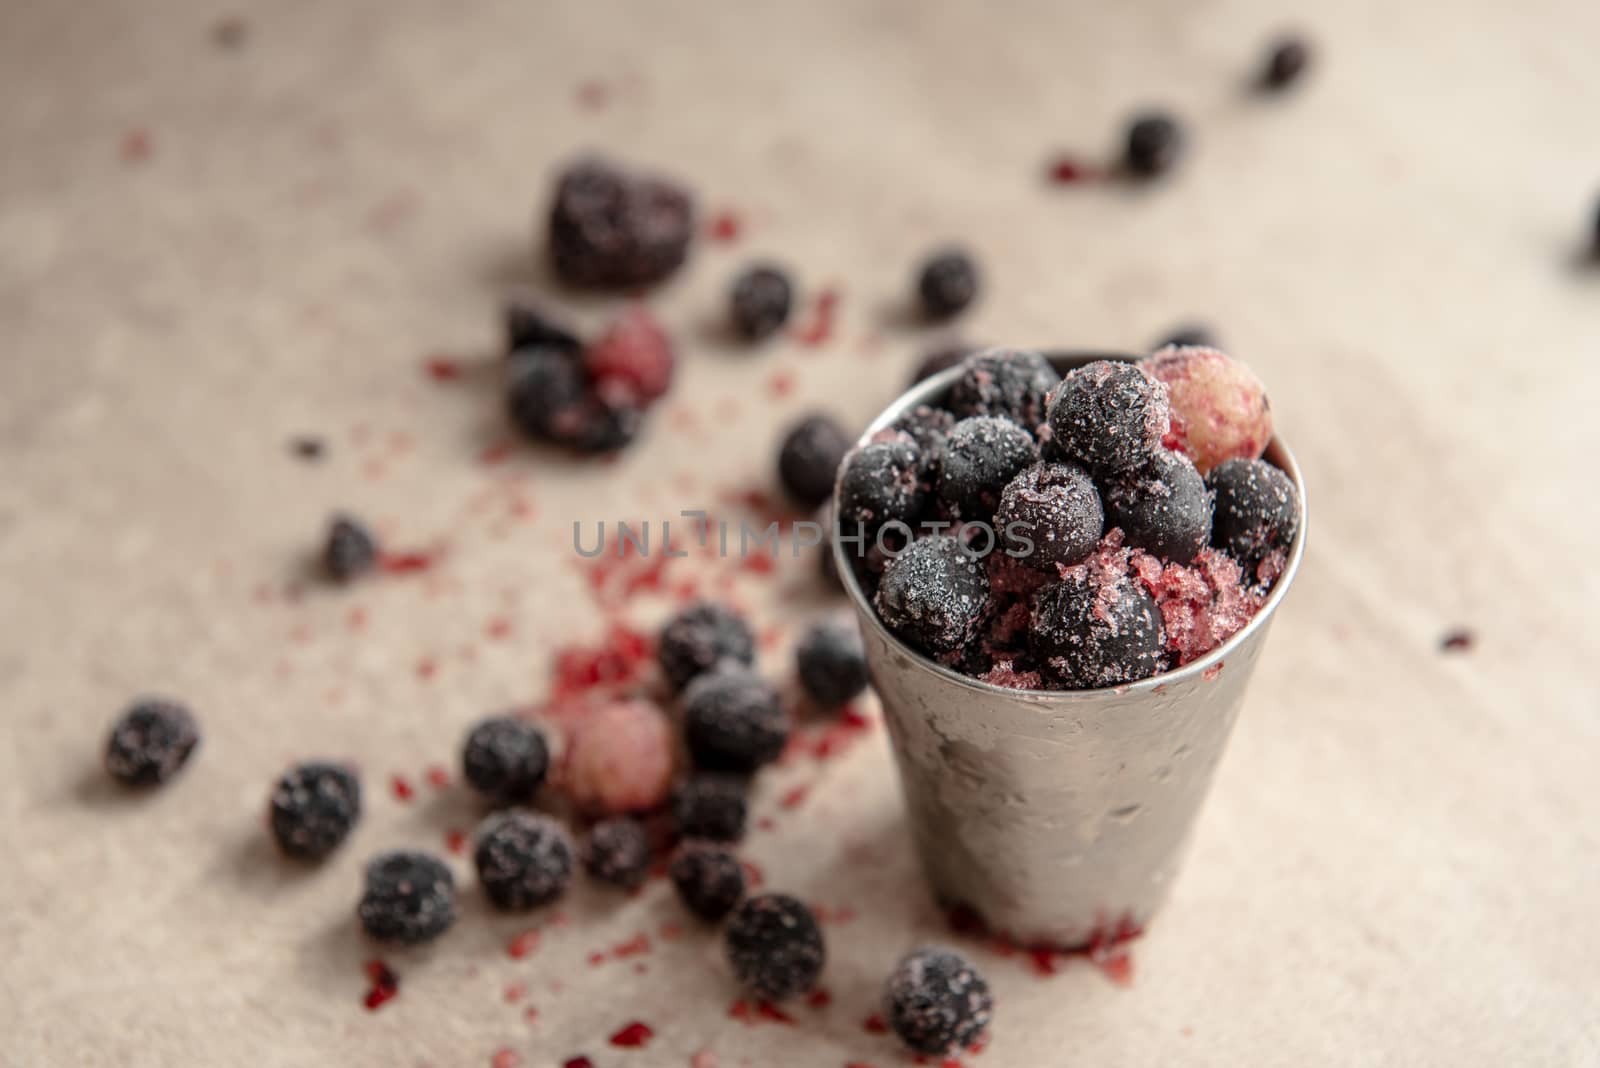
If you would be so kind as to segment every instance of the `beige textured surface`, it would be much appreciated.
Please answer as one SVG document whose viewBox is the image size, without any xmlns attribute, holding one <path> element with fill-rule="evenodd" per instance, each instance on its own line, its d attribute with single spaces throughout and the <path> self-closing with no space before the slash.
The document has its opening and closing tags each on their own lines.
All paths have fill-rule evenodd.
<svg viewBox="0 0 1600 1068">
<path fill-rule="evenodd" d="M 1260 2 L 1073 4 L 784 3 L 607 5 L 424 0 L 241 4 L 88 1 L 0 8 L 0 590 L 4 590 L 0 772 L 0 1063 L 19 1065 L 483 1065 L 502 1046 L 541 1066 L 584 1050 L 600 1065 L 681 1064 L 708 1047 L 722 1065 L 908 1063 L 859 1025 L 894 954 L 939 929 L 911 868 L 881 729 L 842 759 L 771 775 L 758 808 L 779 821 L 748 844 L 771 882 L 859 916 L 831 928 L 830 1006 L 791 1028 L 739 1024 L 714 943 L 697 936 L 594 969 L 584 957 L 678 915 L 664 885 L 622 902 L 586 887 L 526 961 L 503 951 L 519 921 L 487 916 L 469 881 L 461 925 L 432 952 L 390 955 L 405 982 L 399 1000 L 369 1015 L 352 910 L 363 856 L 394 843 L 436 846 L 472 812 L 454 791 L 396 803 L 384 781 L 451 757 L 463 726 L 482 712 L 541 694 L 552 643 L 596 636 L 602 621 L 567 550 L 570 520 L 653 515 L 765 480 L 776 424 L 816 402 L 861 422 L 894 393 L 922 342 L 896 312 L 911 260 L 933 240 L 958 235 L 978 248 L 991 285 L 967 332 L 994 341 L 1141 346 L 1181 318 L 1206 317 L 1264 378 L 1313 491 L 1312 551 L 1281 617 L 1174 900 L 1138 950 L 1135 986 L 1119 990 L 1081 962 L 1044 981 L 1019 961 L 980 956 L 1000 996 L 993 1043 L 976 1065 L 1600 1064 L 1599 798 L 1594 466 L 1600 436 L 1585 399 L 1600 390 L 1600 276 L 1571 268 L 1575 240 L 1600 182 L 1598 8 L 1586 3 L 1311 5 L 1295 20 Z M 616 467 L 577 466 L 525 455 L 492 469 L 474 459 L 498 433 L 488 376 L 442 388 L 419 373 L 428 351 L 491 352 L 497 287 L 526 273 L 530 213 L 555 162 L 591 144 L 670 168 L 748 220 L 741 244 L 707 248 L 654 302 L 685 339 L 686 371 L 670 414 Z M 773 253 L 844 289 L 840 338 L 822 351 L 725 352 L 706 329 L 736 261 Z M 321 871 L 290 873 L 271 855 L 259 819 L 269 781 L 289 759 L 352 755 L 366 768 L 370 811 L 354 842 Z M 1053 148 L 1108 149 L 1126 112 L 1145 101 L 1173 101 L 1193 122 L 1195 151 L 1177 180 L 1150 193 L 1042 188 L 1039 164 Z M 131 694 L 182 694 L 205 720 L 206 745 L 181 782 L 142 802 L 116 796 L 95 770 L 104 727 Z M 294 581 L 326 512 L 341 506 L 378 518 L 397 544 L 450 543 L 439 575 L 260 604 L 253 591 Z M 1267 105 L 1238 91 L 1260 40 L 1289 21 L 1312 28 L 1326 61 L 1302 94 Z M 801 572 L 737 585 L 764 621 L 790 624 L 819 608 Z M 604 1036 L 636 1017 L 660 1032 L 644 1052 L 609 1050 Z M 325 433 L 332 453 L 320 467 L 290 459 L 287 438 Z M 249 22 L 243 49 L 216 48 L 210 27 L 232 11 Z M 1442 657 L 1436 639 L 1458 622 L 1480 632 L 1470 656 Z M 574 106 L 586 79 L 614 87 L 603 111 Z M 772 402 L 767 379 L 779 367 L 795 376 L 793 395 Z M 809 800 L 791 813 L 776 797 L 815 777 Z M 120 158 L 134 129 L 148 131 L 148 159 Z M 509 514 L 518 491 L 537 507 L 532 521 Z"/>
</svg>

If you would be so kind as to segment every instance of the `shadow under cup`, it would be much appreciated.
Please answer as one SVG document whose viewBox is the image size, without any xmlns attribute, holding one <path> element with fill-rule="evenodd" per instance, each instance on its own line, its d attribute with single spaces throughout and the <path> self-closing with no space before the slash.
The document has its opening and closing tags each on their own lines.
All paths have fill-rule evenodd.
<svg viewBox="0 0 1600 1068">
<path fill-rule="evenodd" d="M 974 911 L 988 928 L 1023 944 L 1075 949 L 1144 927 L 1163 902 L 1181 865 L 1187 841 L 1233 727 L 1276 609 L 1291 585 L 1304 552 L 1307 519 L 1303 478 L 1289 449 L 1275 436 L 1264 457 L 1289 475 L 1300 492 L 1300 524 L 1283 572 L 1262 608 L 1239 633 L 1201 659 L 1176 670 L 1121 687 L 1081 691 L 1026 691 L 995 686 L 945 668 L 901 642 L 880 621 L 837 537 L 832 545 L 840 577 L 857 611 L 873 685 L 881 700 L 902 784 L 909 826 L 926 875 L 942 905 Z M 956 367 L 920 383 L 892 404 L 865 432 L 863 442 L 910 408 L 941 399 L 961 370 Z M 1063 373 L 1091 361 L 1128 357 L 1097 353 L 1050 355 L 1053 366 Z"/>
</svg>

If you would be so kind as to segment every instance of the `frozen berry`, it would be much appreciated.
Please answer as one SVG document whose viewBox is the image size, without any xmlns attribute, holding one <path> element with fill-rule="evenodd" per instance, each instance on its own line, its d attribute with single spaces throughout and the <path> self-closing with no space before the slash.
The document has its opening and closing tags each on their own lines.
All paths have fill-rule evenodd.
<svg viewBox="0 0 1600 1068">
<path fill-rule="evenodd" d="M 952 248 L 939 251 L 927 259 L 920 269 L 917 281 L 917 292 L 923 312 L 930 319 L 943 319 L 956 315 L 970 305 L 978 293 L 980 281 L 976 265 L 968 253 L 960 249 Z"/>
<path fill-rule="evenodd" d="M 348 582 L 371 570 L 377 563 L 378 549 L 376 539 L 362 523 L 348 515 L 336 515 L 330 523 L 323 552 L 323 562 L 328 576 L 336 582 Z"/>
<path fill-rule="evenodd" d="M 292 768 L 277 782 L 270 799 L 270 827 L 279 847 L 287 856 L 307 860 L 320 860 L 334 851 L 348 836 L 361 816 L 361 789 L 356 775 L 345 765 L 308 761 Z"/>
<path fill-rule="evenodd" d="M 1276 554 L 1285 554 L 1294 540 L 1299 521 L 1299 500 L 1296 488 L 1285 472 L 1262 460 L 1229 460 L 1211 471 L 1208 481 L 1216 496 L 1210 543 L 1229 553 L 1245 570 L 1246 579 L 1270 580 L 1260 572 L 1263 564 Z"/>
<path fill-rule="evenodd" d="M 1050 401 L 1049 418 L 1052 451 L 1101 472 L 1123 472 L 1147 462 L 1160 445 L 1170 423 L 1167 387 L 1132 363 L 1096 361 L 1068 373 Z"/>
<path fill-rule="evenodd" d="M 1146 678 L 1164 669 L 1164 635 L 1159 607 L 1147 591 L 1124 573 L 1099 573 L 1087 565 L 1080 565 L 1062 580 L 1041 588 L 1033 601 L 1029 637 L 1031 649 L 1055 680 L 1070 689 L 1090 689 L 1120 685 Z"/>
<path fill-rule="evenodd" d="M 821 929 L 812 911 L 801 901 L 786 894 L 770 893 L 748 898 L 733 911 L 725 932 L 725 948 L 736 979 L 753 995 L 769 1001 L 779 1001 L 811 990 L 820 976 L 825 960 L 825 948 Z"/>
<path fill-rule="evenodd" d="M 1176 329 L 1155 347 L 1157 350 L 1169 347 L 1215 347 L 1217 343 L 1214 332 L 1204 324 L 1190 323 L 1181 326 Z"/>
<path fill-rule="evenodd" d="M 719 921 L 737 905 L 744 895 L 746 887 L 744 870 L 735 854 L 724 846 L 703 841 L 686 841 L 677 848 L 671 859 L 669 873 L 680 900 L 695 915 L 711 923 Z"/>
<path fill-rule="evenodd" d="M 658 659 L 667 678 L 673 689 L 681 689 L 695 677 L 725 663 L 746 666 L 754 662 L 754 638 L 749 626 L 741 616 L 726 606 L 712 602 L 700 602 L 684 609 L 671 619 L 661 631 L 658 642 Z"/>
<path fill-rule="evenodd" d="M 1191 462 L 1180 453 L 1159 449 L 1145 466 L 1107 478 L 1101 491 L 1108 525 L 1123 529 L 1125 544 L 1148 551 L 1166 561 L 1188 565 L 1209 541 L 1211 529 L 1211 498 L 1204 481 Z"/>
<path fill-rule="evenodd" d="M 1262 383 L 1244 364 L 1211 347 L 1164 348 L 1140 363 L 1141 368 L 1167 386 L 1170 402 L 1170 427 L 1165 439 L 1168 446 L 1184 452 L 1203 475 L 1227 459 L 1258 459 L 1273 435 L 1270 405 Z"/>
<path fill-rule="evenodd" d="M 891 521 L 913 526 L 928 496 L 920 474 L 920 452 L 909 436 L 899 435 L 889 440 L 876 440 L 858 448 L 847 456 L 840 476 L 838 522 L 846 535 L 856 535 L 858 527 L 870 537 Z"/>
<path fill-rule="evenodd" d="M 985 521 L 992 517 L 1003 490 L 1015 477 L 1038 460 L 1038 449 L 1031 435 L 1015 423 L 1003 418 L 980 416 L 962 420 L 947 434 L 940 465 L 938 492 L 941 499 L 959 509 L 961 518 L 970 521 Z"/>
<path fill-rule="evenodd" d="M 915 385 L 933 376 L 960 364 L 970 355 L 979 350 L 973 346 L 956 343 L 949 343 L 928 351 L 914 367 L 910 384 Z"/>
<path fill-rule="evenodd" d="M 1170 170 L 1181 156 L 1184 146 L 1184 132 L 1177 120 L 1165 113 L 1148 113 L 1137 117 L 1128 126 L 1124 160 L 1127 170 L 1137 177 L 1148 178 L 1160 175 Z"/>
<path fill-rule="evenodd" d="M 555 321 L 531 294 L 515 293 L 508 297 L 503 308 L 503 321 L 508 352 L 529 349 L 552 349 L 572 354 L 579 352 L 582 346 L 577 336 L 566 326 Z"/>
<path fill-rule="evenodd" d="M 891 1028 L 910 1049 L 919 1053 L 936 1056 L 951 1054 L 976 1044 L 992 1020 L 993 999 L 986 981 L 961 954 L 939 947 L 923 947 L 902 958 L 886 980 L 883 993 L 884 1015 Z"/>
<path fill-rule="evenodd" d="M 688 778 L 675 789 L 673 796 L 673 816 L 679 834 L 684 837 L 730 842 L 740 840 L 744 835 L 747 816 L 749 783 L 743 776 L 715 773 L 699 773 Z"/>
<path fill-rule="evenodd" d="M 512 351 L 508 367 L 507 401 L 509 417 L 519 431 L 532 440 L 565 443 L 573 436 L 573 430 L 583 419 L 581 410 L 588 401 L 588 386 L 581 366 L 574 352 L 545 346 Z"/>
<path fill-rule="evenodd" d="M 646 308 L 634 304 L 616 317 L 598 339 L 583 350 L 583 366 L 595 390 L 611 409 L 633 409 L 645 407 L 665 394 L 670 388 L 676 365 L 676 358 L 668 337 Z"/>
<path fill-rule="evenodd" d="M 952 536 L 935 536 L 914 541 L 890 561 L 884 571 L 874 603 L 884 623 L 902 639 L 924 651 L 937 654 L 951 652 L 965 644 L 984 615 L 989 603 L 988 579 L 980 563 Z"/>
<path fill-rule="evenodd" d="M 885 433 L 886 438 L 893 440 L 893 434 L 903 434 L 911 438 L 918 450 L 919 471 L 923 480 L 932 485 L 936 483 L 948 435 L 957 423 L 955 416 L 947 410 L 926 405 L 918 405 L 903 412 Z"/>
<path fill-rule="evenodd" d="M 1002 492 L 994 524 L 1010 551 L 1029 567 L 1055 575 L 1059 566 L 1076 564 L 1093 552 L 1104 530 L 1105 520 L 1100 494 L 1088 474 L 1075 464 L 1044 461 L 1019 474 Z"/>
<path fill-rule="evenodd" d="M 1311 58 L 1311 47 L 1304 39 L 1294 36 L 1286 36 L 1274 42 L 1269 50 L 1267 61 L 1261 76 L 1261 87 L 1271 90 L 1285 89 L 1299 79 L 1309 65 Z"/>
<path fill-rule="evenodd" d="M 687 687 L 683 700 L 685 742 L 696 766 L 706 770 L 748 773 L 777 758 L 788 739 L 791 724 L 775 688 L 755 673 L 745 668 L 733 668 L 701 676 Z"/>
<path fill-rule="evenodd" d="M 852 445 L 852 439 L 834 418 L 824 414 L 813 414 L 802 419 L 789 430 L 782 442 L 778 458 L 778 471 L 781 482 L 787 492 L 796 502 L 809 507 L 816 507 L 831 498 L 838 468 Z"/>
<path fill-rule="evenodd" d="M 375 940 L 404 945 L 414 945 L 431 941 L 445 932 L 456 920 L 457 906 L 454 879 L 448 867 L 438 858 L 421 852 L 397 851 L 379 855 L 369 862 L 365 875 L 365 890 L 358 906 L 358 916 L 366 933 Z"/>
<path fill-rule="evenodd" d="M 508 804 L 530 801 L 544 781 L 549 768 L 549 751 L 543 732 L 533 724 L 513 716 L 505 715 L 488 718 L 475 725 L 466 737 L 462 752 L 463 776 L 469 784 L 493 803 Z"/>
<path fill-rule="evenodd" d="M 131 786 L 152 786 L 166 782 L 181 770 L 200 741 L 198 725 L 189 710 L 176 702 L 159 699 L 144 699 L 130 706 L 112 727 L 107 743 L 104 762 L 107 772 L 118 781 Z"/>
<path fill-rule="evenodd" d="M 668 797 L 676 764 L 673 731 L 668 718 L 653 704 L 638 699 L 601 704 L 584 711 L 571 727 L 562 761 L 562 782 L 568 796 L 580 810 L 598 815 L 652 810 Z"/>
<path fill-rule="evenodd" d="M 1061 378 L 1039 353 L 1021 350 L 992 349 L 966 358 L 961 374 L 952 385 L 947 406 L 960 418 L 976 416 L 996 416 L 1009 419 L 1031 432 L 1045 421 L 1048 397 Z"/>
<path fill-rule="evenodd" d="M 744 339 L 751 342 L 763 340 L 778 331 L 789 319 L 793 301 L 793 290 L 788 275 L 774 266 L 761 264 L 747 268 L 734 279 L 729 292 L 730 315 L 735 331 Z"/>
<path fill-rule="evenodd" d="M 674 184 L 652 176 L 628 174 L 600 159 L 585 159 L 569 167 L 559 179 L 549 218 L 549 246 L 556 273 L 567 283 L 578 286 L 619 287 L 653 284 L 669 276 L 686 261 L 695 228 L 694 207 L 690 194 Z"/>
<path fill-rule="evenodd" d="M 491 815 L 478 829 L 474 859 L 479 881 L 487 897 L 496 908 L 506 911 L 524 911 L 550 903 L 560 897 L 570 884 L 575 866 L 573 845 L 566 829 L 551 816 L 515 809 Z"/>
<path fill-rule="evenodd" d="M 821 708 L 836 708 L 844 705 L 863 692 L 869 683 L 865 652 L 859 629 L 853 619 L 828 619 L 816 624 L 808 630 L 797 645 L 796 654 L 798 679 L 806 694 Z"/>
<path fill-rule="evenodd" d="M 649 873 L 652 855 L 648 832 L 639 820 L 628 818 L 615 818 L 599 822 L 591 829 L 585 851 L 586 867 L 591 876 L 607 884 L 625 889 L 632 889 L 642 884 Z"/>
</svg>

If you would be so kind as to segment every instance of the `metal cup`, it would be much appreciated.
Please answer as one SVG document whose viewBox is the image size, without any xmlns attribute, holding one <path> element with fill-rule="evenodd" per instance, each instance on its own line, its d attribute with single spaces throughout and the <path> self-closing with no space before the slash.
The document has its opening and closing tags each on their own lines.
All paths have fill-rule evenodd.
<svg viewBox="0 0 1600 1068">
<path fill-rule="evenodd" d="M 935 895 L 948 907 L 970 910 L 990 929 L 1023 944 L 1075 949 L 1116 939 L 1143 928 L 1163 902 L 1178 872 L 1190 833 L 1238 713 L 1274 614 L 1296 575 L 1306 540 L 1305 486 L 1289 448 L 1275 437 L 1265 457 L 1288 474 L 1300 491 L 1300 524 L 1285 567 L 1264 606 L 1242 630 L 1205 657 L 1178 669 L 1130 685 L 1089 691 L 1024 691 L 994 686 L 942 667 L 901 642 L 880 621 L 836 535 L 833 546 L 838 571 L 858 613 L 871 677 L 882 704 L 899 771 L 912 836 Z M 958 367 L 932 377 L 901 396 L 866 431 L 863 442 L 910 408 L 940 399 L 961 371 Z M 1123 355 L 1067 353 L 1049 356 L 1062 373 L 1097 359 L 1128 359 Z"/>
</svg>

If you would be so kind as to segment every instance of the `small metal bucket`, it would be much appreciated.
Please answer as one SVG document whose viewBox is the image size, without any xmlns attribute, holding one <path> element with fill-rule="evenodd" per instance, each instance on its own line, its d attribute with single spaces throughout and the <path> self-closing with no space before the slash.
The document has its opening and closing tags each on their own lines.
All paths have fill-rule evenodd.
<svg viewBox="0 0 1600 1068">
<path fill-rule="evenodd" d="M 872 679 L 883 707 L 900 774 L 910 830 L 934 894 L 948 907 L 971 910 L 991 929 L 1024 944 L 1073 949 L 1143 929 L 1171 890 L 1190 832 L 1226 745 L 1275 611 L 1290 587 L 1304 552 L 1307 523 L 1304 482 L 1290 450 L 1275 437 L 1265 456 L 1288 474 L 1300 491 L 1301 520 L 1286 566 L 1264 606 L 1242 630 L 1208 655 L 1177 670 L 1126 686 L 1088 691 L 1024 691 L 995 686 L 947 669 L 906 646 L 883 625 L 856 579 L 841 543 L 833 543 L 839 573 L 857 611 Z M 904 394 L 868 427 L 863 442 L 911 407 L 942 398 L 960 371 L 958 367 L 932 377 Z M 1118 354 L 1049 354 L 1062 373 L 1097 359 L 1128 359 Z"/>
</svg>

